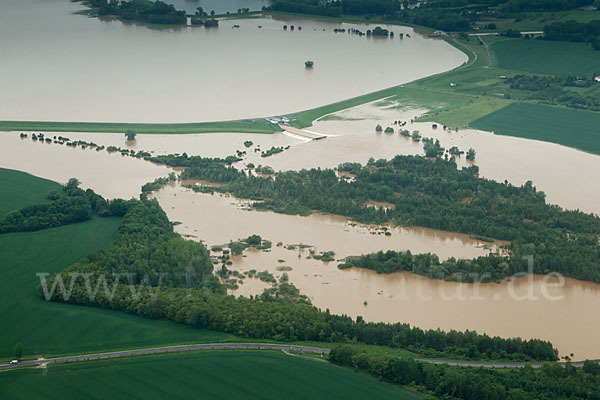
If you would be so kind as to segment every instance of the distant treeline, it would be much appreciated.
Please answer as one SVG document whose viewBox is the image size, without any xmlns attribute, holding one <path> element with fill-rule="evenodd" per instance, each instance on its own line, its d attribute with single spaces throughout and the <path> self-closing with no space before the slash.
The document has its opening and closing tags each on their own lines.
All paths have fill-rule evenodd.
<svg viewBox="0 0 600 400">
<path fill-rule="evenodd" d="M 486 17 L 495 18 L 515 18 L 515 13 L 535 11 L 539 12 L 568 10 L 587 5 L 592 4 L 594 0 L 455 0 L 435 0 L 420 3 L 419 7 L 409 8 L 409 3 L 395 0 L 344 0 L 330 1 L 308 0 L 274 0 L 269 9 L 280 11 L 335 17 L 351 16 L 376 17 L 392 22 L 399 22 L 419 25 L 441 30 L 455 32 L 470 31 L 472 23 Z"/>
<path fill-rule="evenodd" d="M 595 0 L 509 0 L 502 5 L 501 9 L 506 12 L 544 11 L 560 11 L 569 10 L 593 4 Z"/>
<path fill-rule="evenodd" d="M 26 206 L 18 210 L 9 213 L 0 220 L 0 233 L 33 231 L 61 226 L 73 223 L 89 220 L 95 215 L 104 217 L 109 216 L 123 216 L 126 211 L 126 201 L 119 199 L 108 201 L 91 190 L 84 191 L 78 187 L 79 183 L 76 179 L 70 179 L 61 192 L 54 191 L 47 195 L 48 202 Z"/>
<path fill-rule="evenodd" d="M 544 39 L 548 40 L 577 42 L 582 42 L 588 44 L 595 50 L 600 50 L 600 19 L 584 23 L 583 23 L 572 20 L 564 22 L 557 22 L 544 26 Z"/>
<path fill-rule="evenodd" d="M 358 222 L 407 226 L 420 226 L 447 231 L 471 234 L 478 238 L 510 241 L 511 256 L 509 274 L 528 270 L 524 257 L 532 255 L 534 259 L 534 272 L 544 274 L 553 271 L 579 279 L 600 282 L 600 217 L 578 211 L 564 210 L 559 206 L 546 204 L 545 193 L 538 191 L 530 181 L 520 187 L 478 177 L 478 167 L 473 166 L 459 170 L 453 158 L 447 161 L 440 158 L 431 161 L 419 156 L 397 156 L 390 160 L 370 160 L 368 164 L 348 163 L 339 166 L 338 171 L 355 175 L 353 180 L 339 178 L 333 169 L 318 169 L 278 172 L 271 178 L 248 174 L 216 159 L 209 159 L 174 156 L 169 160 L 176 165 L 186 163 L 190 167 L 181 173 L 183 179 L 200 179 L 225 184 L 218 190 L 232 193 L 238 197 L 258 200 L 253 207 L 289 214 L 308 215 L 314 210 L 346 216 Z M 378 208 L 367 204 L 372 201 L 391 203 L 394 207 Z"/>
<path fill-rule="evenodd" d="M 121 0 L 85 0 L 92 7 L 98 9 L 98 16 L 115 16 L 124 21 L 137 21 L 154 24 L 160 24 L 179 25 L 186 24 L 186 15 L 185 11 L 177 11 L 173 5 L 157 0 L 158 1 L 143 0 L 131 0 L 127 1 Z"/>
<path fill-rule="evenodd" d="M 334 363 L 367 373 L 375 377 L 392 383 L 416 387 L 419 392 L 430 394 L 442 399 L 483 400 L 540 400 L 584 399 L 595 400 L 600 399 L 600 366 L 597 362 L 586 361 L 581 369 L 567 364 L 565 368 L 557 364 L 547 364 L 537 371 L 528 366 L 522 369 L 511 369 L 503 370 L 484 368 L 469 368 L 458 366 L 437 365 L 418 362 L 410 358 L 363 352 L 348 345 L 333 348 L 328 358 Z"/>
<path fill-rule="evenodd" d="M 567 107 L 595 111 L 600 111 L 600 99 L 597 95 L 583 93 L 575 88 L 587 88 L 593 85 L 597 85 L 592 76 L 587 77 L 567 76 L 551 76 L 529 75 L 519 74 L 505 80 L 505 83 L 509 85 L 510 89 L 522 91 L 520 98 L 530 100 L 537 100 L 543 103 L 553 105 L 563 105 Z"/>
<path fill-rule="evenodd" d="M 470 23 L 468 18 L 463 17 L 457 10 L 447 10 L 427 5 L 414 9 L 402 9 L 402 3 L 394 0 L 345 0 L 326 2 L 311 0 L 275 0 L 269 8 L 275 11 L 281 11 L 333 17 L 352 16 L 380 16 L 389 21 L 408 23 L 426 26 L 447 31 L 464 31 L 469 30 Z"/>
<path fill-rule="evenodd" d="M 47 281 L 46 288 L 56 287 L 51 300 L 120 310 L 150 318 L 164 319 L 230 333 L 246 338 L 279 340 L 283 341 L 304 340 L 327 342 L 342 342 L 355 341 L 368 344 L 407 348 L 419 354 L 488 358 L 501 356 L 517 360 L 555 360 L 558 354 L 549 342 L 535 339 L 525 340 L 518 338 L 506 339 L 479 334 L 469 331 L 464 332 L 432 330 L 425 331 L 405 324 L 367 323 L 359 317 L 355 320 L 347 316 L 332 315 L 327 311 L 322 311 L 306 303 L 268 296 L 249 298 L 226 296 L 224 288 L 212 273 L 213 267 L 207 251 L 201 244 L 185 240 L 173 232 L 172 225 L 156 201 L 131 200 L 126 203 L 127 212 L 111 247 L 88 256 Z M 71 284 L 70 277 L 77 273 L 84 274 L 89 278 L 87 287 L 82 275 L 75 279 L 70 296 L 64 297 Z M 64 285 L 53 285 L 60 275 Z M 39 293 L 45 297 L 44 288 L 40 284 Z M 110 294 L 114 289 L 114 296 L 110 299 Z"/>
</svg>

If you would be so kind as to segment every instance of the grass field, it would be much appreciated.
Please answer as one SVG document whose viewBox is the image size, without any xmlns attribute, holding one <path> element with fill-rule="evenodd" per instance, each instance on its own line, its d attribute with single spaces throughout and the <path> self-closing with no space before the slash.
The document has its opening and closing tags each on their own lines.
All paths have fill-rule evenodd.
<svg viewBox="0 0 600 400">
<path fill-rule="evenodd" d="M 505 69 L 544 74 L 565 75 L 581 75 L 590 76 L 594 74 L 600 74 L 600 51 L 596 51 L 582 43 L 557 42 L 553 41 L 516 39 L 494 42 L 490 47 L 495 56 L 495 67 Z"/>
<path fill-rule="evenodd" d="M 413 399 L 421 398 L 397 387 L 377 381 L 369 377 L 337 366 L 271 352 L 220 351 L 202 353 L 158 356 L 67 365 L 49 366 L 47 372 L 40 370 L 21 370 L 0 374 L 0 397 L 4 399 L 28 399 L 32 398 L 57 399 L 85 398 L 90 399 L 128 399 L 133 398 L 156 399 L 184 398 L 241 399 Z"/>
<path fill-rule="evenodd" d="M 600 113 L 576 110 L 540 105 L 524 103 L 515 103 L 476 120 L 471 123 L 474 128 L 489 131 L 493 131 L 498 134 L 520 137 L 551 142 L 593 153 L 600 154 Z"/>
<path fill-rule="evenodd" d="M 33 131 L 56 132 L 81 132 L 122 133 L 130 129 L 142 134 L 180 134 L 226 132 L 264 133 L 269 134 L 282 130 L 278 126 L 263 119 L 255 120 L 229 121 L 221 122 L 158 124 L 128 123 L 49 122 L 37 121 L 0 121 L 0 131 Z"/>
<path fill-rule="evenodd" d="M 39 282 L 36 272 L 53 273 L 62 270 L 85 255 L 104 247 L 108 246 L 120 223 L 120 218 L 96 218 L 86 222 L 37 232 L 0 234 L 0 352 L 0 357 L 8 357 L 12 355 L 14 344 L 22 342 L 24 355 L 40 354 L 51 355 L 195 342 L 214 342 L 229 339 L 233 336 L 217 332 L 199 329 L 166 321 L 149 320 L 119 312 L 102 309 L 47 302 L 40 298 L 36 289 Z M 42 198 L 46 193 L 57 188 L 58 184 L 15 171 L 0 169 L 0 185 L 4 188 L 10 185 L 11 191 L 3 190 L 0 196 L 0 209 L 4 212 L 20 207 L 23 201 L 35 202 L 36 197 Z"/>
<path fill-rule="evenodd" d="M 0 168 L 0 182 L 2 189 L 2 196 L 0 196 L 0 218 L 8 212 L 30 204 L 36 204 L 44 201 L 48 193 L 52 191 L 61 189 L 61 185 L 55 182 L 35 177 L 26 173 L 18 171 L 5 169 Z"/>
<path fill-rule="evenodd" d="M 512 19 L 507 20 L 495 19 L 491 19 L 484 21 L 476 22 L 482 31 L 486 31 L 487 25 L 491 22 L 496 23 L 496 28 L 495 32 L 504 31 L 511 29 L 521 31 L 542 31 L 544 26 L 556 22 L 562 22 L 570 20 L 575 20 L 579 22 L 588 22 L 596 19 L 600 19 L 599 13 L 594 11 L 587 11 L 576 9 L 558 12 L 530 12 L 521 14 L 519 21 Z"/>
</svg>

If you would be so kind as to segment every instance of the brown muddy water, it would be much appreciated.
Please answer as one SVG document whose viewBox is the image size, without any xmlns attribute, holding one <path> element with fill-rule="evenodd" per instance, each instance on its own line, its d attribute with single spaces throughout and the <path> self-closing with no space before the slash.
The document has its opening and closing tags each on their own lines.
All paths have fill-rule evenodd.
<svg viewBox="0 0 600 400">
<path fill-rule="evenodd" d="M 135 142 L 126 142 L 122 134 L 92 133 L 63 133 L 70 138 L 90 141 L 107 146 L 114 145 L 129 149 L 150 151 L 156 154 L 184 153 L 212 157 L 224 157 L 234 154 L 236 150 L 246 151 L 246 155 L 240 166 L 250 163 L 270 166 L 277 170 L 284 170 L 319 167 L 324 168 L 333 168 L 343 162 L 355 162 L 366 163 L 369 158 L 390 158 L 400 154 L 424 154 L 422 143 L 417 143 L 397 133 L 399 127 L 390 124 L 395 120 L 409 121 L 404 128 L 411 131 L 419 130 L 423 137 L 437 138 L 446 149 L 455 146 L 466 152 L 471 146 L 477 151 L 476 164 L 479 168 L 481 176 L 501 182 L 507 180 L 515 185 L 522 185 L 530 179 L 538 189 L 545 192 L 549 203 L 557 204 L 565 208 L 600 214 L 600 187 L 597 183 L 596 171 L 600 171 L 600 157 L 587 153 L 555 144 L 499 135 L 476 130 L 446 131 L 440 127 L 433 129 L 431 123 L 410 123 L 410 119 L 426 111 L 421 109 L 398 109 L 391 107 L 383 108 L 371 103 L 349 109 L 317 122 L 308 130 L 328 135 L 327 139 L 311 141 L 283 133 L 271 134 L 220 133 L 181 135 L 138 135 Z M 267 150 L 273 147 L 291 147 L 281 153 L 263 159 L 255 149 Z M 395 127 L 395 134 L 375 133 L 376 124 Z M 456 160 L 459 167 L 471 165 L 463 155 Z M 14 140 L 0 135 L 0 144 L 9 146 Z M 19 150 L 11 149 L 6 152 L 28 152 L 28 143 L 24 143 Z M 247 149 L 243 143 L 249 139 L 255 144 Z M 17 161 L 11 168 L 20 168 Z M 16 132 L 5 134 L 19 136 Z"/>
<path fill-rule="evenodd" d="M 553 300 L 541 295 L 542 277 L 536 277 L 532 283 L 523 278 L 516 279 L 514 284 L 517 295 L 531 287 L 539 298 L 535 300 L 515 300 L 511 295 L 511 283 L 474 285 L 436 281 L 407 273 L 383 275 L 363 270 L 337 270 L 337 262 L 324 263 L 308 257 L 308 250 L 294 251 L 274 246 L 271 252 L 246 251 L 246 257 L 234 258 L 233 269 L 240 271 L 252 269 L 270 271 L 278 278 L 282 273 L 276 268 L 283 265 L 293 267 L 288 273 L 291 282 L 318 307 L 354 316 L 361 315 L 369 321 L 407 322 L 424 328 L 473 329 L 493 335 L 535 337 L 551 340 L 563 354 L 574 353 L 576 359 L 600 357 L 596 341 L 600 331 L 600 320 L 596 316 L 600 300 L 600 285 L 567 279 L 563 287 L 549 287 L 548 294 L 562 298 Z M 393 249 L 435 253 L 442 257 L 473 257 L 487 253 L 482 243 L 471 240 L 468 236 L 417 228 L 394 228 L 391 236 L 379 235 L 367 227 L 349 225 L 345 218 L 326 215 L 304 217 L 243 210 L 244 202 L 232 198 L 194 193 L 181 187 L 168 186 L 155 194 L 171 220 L 182 222 L 175 230 L 194 240 L 202 240 L 210 246 L 224 244 L 257 233 L 274 243 L 313 245 L 317 252 L 334 251 L 337 259 L 374 251 Z M 186 151 L 190 154 L 226 156 L 243 147 L 243 141 L 249 139 L 263 147 L 291 145 L 289 151 L 264 159 L 248 150 L 248 161 L 278 166 L 288 162 L 297 167 L 316 165 L 333 166 L 340 159 L 363 161 L 369 157 L 387 157 L 397 153 L 421 154 L 422 146 L 395 135 L 375 134 L 372 121 L 364 122 L 364 127 L 352 128 L 357 121 L 341 126 L 342 121 L 322 121 L 316 128 L 337 127 L 326 131 L 341 135 L 307 143 L 282 134 L 272 135 L 219 134 L 197 135 L 139 135 L 135 143 L 126 142 L 121 134 L 64 134 L 70 138 L 164 153 Z M 62 182 L 74 176 L 82 180 L 85 187 L 90 187 L 108 197 L 133 197 L 138 195 L 141 185 L 158 177 L 167 175 L 171 170 L 144 161 L 107 153 L 32 142 L 30 138 L 22 139 L 15 132 L 0 134 L 0 166 L 21 170 Z M 478 165 L 499 163 L 507 152 L 521 152 L 511 138 L 476 132 L 447 133 L 438 129 L 428 134 L 426 124 L 420 124 L 424 136 L 436 136 L 450 144 L 461 139 L 478 150 Z M 557 173 L 555 185 L 543 188 L 551 197 L 560 193 L 560 185 L 572 185 L 574 193 L 583 193 L 588 175 L 570 175 L 571 182 Z M 569 159 L 576 165 L 586 160 L 597 166 L 595 157 L 551 144 L 557 154 L 554 160 Z M 259 294 L 269 285 L 248 277 L 233 293 L 237 295 Z M 554 166 L 544 163 L 545 157 L 539 155 L 529 169 L 535 176 L 523 174 L 536 181 L 544 177 L 543 165 L 551 172 Z M 516 171 L 527 166 L 517 155 L 512 163 L 505 165 L 498 171 Z M 494 146 L 476 146 L 468 137 L 478 138 L 482 142 L 498 140 L 495 147 L 503 151 L 494 151 Z M 345 151 L 337 149 L 334 139 L 343 144 L 343 134 L 350 144 Z M 529 140 L 519 141 L 524 148 L 535 149 Z M 398 143 L 392 154 L 389 143 Z M 327 146 L 328 151 L 320 150 L 318 145 Z"/>
<path fill-rule="evenodd" d="M 167 186 L 155 194 L 171 220 L 182 222 L 175 231 L 195 240 L 202 240 L 209 246 L 224 244 L 257 233 L 274 244 L 270 251 L 246 250 L 243 256 L 232 257 L 233 265 L 228 268 L 241 272 L 267 270 L 277 278 L 282 277 L 281 266 L 292 267 L 287 273 L 291 282 L 319 308 L 329 308 L 333 313 L 362 316 L 368 321 L 407 322 L 419 327 L 463 330 L 467 329 L 503 336 L 537 337 L 552 341 L 562 354 L 574 353 L 576 359 L 600 357 L 596 339 L 600 333 L 600 320 L 595 315 L 600 303 L 600 285 L 568 279 L 537 276 L 519 277 L 509 282 L 477 285 L 439 281 L 404 272 L 385 275 L 362 269 L 338 270 L 339 259 L 385 249 L 410 250 L 414 253 L 433 252 L 443 259 L 451 256 L 469 258 L 484 254 L 491 250 L 484 248 L 484 243 L 472 240 L 468 236 L 419 228 L 391 228 L 392 236 L 377 235 L 369 227 L 351 224 L 343 217 L 317 214 L 306 217 L 249 211 L 247 202 L 220 195 L 199 194 L 173 184 Z M 271 285 L 254 278 L 247 278 L 239 282 L 239 288 L 229 292 L 235 295 L 257 295 Z M 326 263 L 310 258 L 309 249 L 299 249 L 299 244 L 312 245 L 316 253 L 334 250 L 336 261 Z M 298 246 L 293 250 L 285 249 L 288 244 Z"/>
<path fill-rule="evenodd" d="M 172 170 L 163 166 L 159 166 L 115 153 L 111 154 L 105 151 L 98 151 L 91 149 L 72 148 L 65 145 L 51 144 L 31 141 L 31 136 L 25 139 L 21 139 L 18 134 L 0 132 L 0 167 L 20 170 L 31 174 L 62 183 L 66 183 L 69 178 L 76 177 L 81 181 L 83 189 L 91 188 L 103 196 L 109 198 L 138 198 L 141 190 L 142 185 L 155 179 L 169 174 Z"/>
<path fill-rule="evenodd" d="M 188 122 L 217 121 L 275 115 L 311 108 L 400 84 L 457 67 L 467 60 L 467 56 L 442 40 L 428 39 L 409 28 L 389 27 L 396 32 L 410 33 L 412 38 L 382 40 L 332 32 L 334 28 L 357 28 L 364 32 L 375 27 L 307 19 L 267 18 L 239 20 L 221 20 L 219 28 L 187 27 L 165 30 L 151 29 L 139 25 L 95 19 L 72 13 L 85 9 L 81 4 L 63 0 L 2 0 L 0 16 L 0 51 L 2 58 L 0 81 L 0 120 L 135 122 Z M 283 31 L 283 25 L 301 26 L 303 30 Z M 314 68 L 306 70 L 304 62 L 314 60 Z"/>
</svg>

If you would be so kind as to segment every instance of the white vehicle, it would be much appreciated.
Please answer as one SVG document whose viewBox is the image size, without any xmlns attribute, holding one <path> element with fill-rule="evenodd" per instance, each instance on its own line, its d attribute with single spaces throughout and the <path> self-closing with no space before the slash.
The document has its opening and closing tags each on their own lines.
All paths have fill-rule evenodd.
<svg viewBox="0 0 600 400">
<path fill-rule="evenodd" d="M 10 361 L 10 365 L 13 365 L 18 364 L 18 360 L 15 359 L 15 360 Z"/>
</svg>

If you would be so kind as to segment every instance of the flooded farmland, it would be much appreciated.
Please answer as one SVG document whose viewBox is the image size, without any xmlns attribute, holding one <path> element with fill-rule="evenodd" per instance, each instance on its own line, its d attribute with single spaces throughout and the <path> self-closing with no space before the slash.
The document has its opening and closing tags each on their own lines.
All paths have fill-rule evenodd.
<svg viewBox="0 0 600 400">
<path fill-rule="evenodd" d="M 113 20 L 103 20 L 72 14 L 85 9 L 81 4 L 63 0 L 3 0 L 0 16 L 0 50 L 3 55 L 2 73 L 0 77 L 0 120 L 131 122 L 198 122 L 260 117 L 288 113 L 323 105 L 403 83 L 457 67 L 468 59 L 465 55 L 442 40 L 428 39 L 406 27 L 390 27 L 397 32 L 411 32 L 411 38 L 382 40 L 332 32 L 334 28 L 355 28 L 365 31 L 373 26 L 302 19 L 257 18 L 242 20 L 221 20 L 219 28 L 188 27 L 160 30 Z M 283 31 L 283 25 L 294 25 L 303 29 Z M 304 62 L 314 60 L 314 68 L 306 70 Z"/>
</svg>

